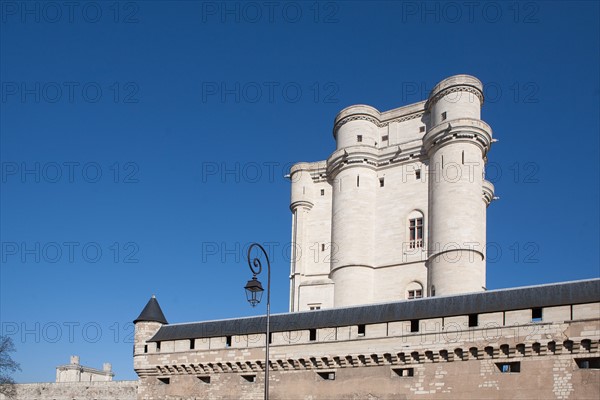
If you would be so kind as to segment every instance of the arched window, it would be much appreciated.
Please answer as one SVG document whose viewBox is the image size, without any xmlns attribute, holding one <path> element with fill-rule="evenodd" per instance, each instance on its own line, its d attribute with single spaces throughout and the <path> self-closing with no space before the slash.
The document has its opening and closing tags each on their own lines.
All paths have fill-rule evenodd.
<svg viewBox="0 0 600 400">
<path fill-rule="evenodd" d="M 408 219 L 408 226 L 409 230 L 408 234 L 409 242 L 409 248 L 413 249 L 418 248 L 424 247 L 424 219 L 423 214 L 419 211 L 415 210 L 410 213 Z"/>
<path fill-rule="evenodd" d="M 420 298 L 424 297 L 423 296 L 423 288 L 421 284 L 419 282 L 413 281 L 407 286 L 406 295 L 406 299 L 410 300 Z"/>
</svg>

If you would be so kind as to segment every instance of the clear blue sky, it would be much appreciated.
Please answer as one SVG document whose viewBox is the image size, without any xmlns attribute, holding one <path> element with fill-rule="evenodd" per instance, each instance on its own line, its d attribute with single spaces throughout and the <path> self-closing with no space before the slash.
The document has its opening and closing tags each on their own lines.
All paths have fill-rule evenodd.
<svg viewBox="0 0 600 400">
<path fill-rule="evenodd" d="M 185 1 L 79 2 L 75 4 L 1 1 L 1 135 L 1 333 L 13 336 L 23 371 L 15 376 L 19 382 L 53 381 L 55 365 L 67 363 L 70 354 L 79 354 L 83 364 L 97 367 L 112 361 L 118 379 L 136 379 L 132 366 L 132 324 L 151 295 L 155 293 L 170 323 L 262 314 L 265 307 L 249 308 L 242 287 L 250 276 L 241 248 L 253 241 L 273 243 L 273 312 L 287 312 L 290 237 L 289 184 L 283 177 L 291 162 L 325 160 L 333 150 L 332 122 L 339 109 L 362 102 L 384 111 L 424 99 L 439 80 L 458 73 L 473 74 L 485 83 L 487 98 L 482 114 L 499 140 L 489 155 L 495 171 L 487 171 L 501 199 L 488 208 L 488 240 L 503 252 L 487 262 L 489 289 L 599 277 L 599 10 L 597 2 L 473 2 L 475 7 L 439 2 L 315 2 L 233 3 Z"/>
</svg>

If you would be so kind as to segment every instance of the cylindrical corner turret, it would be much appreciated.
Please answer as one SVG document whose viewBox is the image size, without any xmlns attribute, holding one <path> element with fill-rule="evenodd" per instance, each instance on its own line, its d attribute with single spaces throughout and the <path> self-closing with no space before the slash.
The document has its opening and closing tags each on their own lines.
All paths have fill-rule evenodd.
<svg viewBox="0 0 600 400">
<path fill-rule="evenodd" d="M 155 296 L 153 295 L 148 302 L 136 320 L 133 321 L 135 331 L 134 336 L 134 364 L 136 359 L 135 356 L 148 353 L 150 344 L 148 342 L 160 328 L 168 323 Z"/>
<path fill-rule="evenodd" d="M 313 180 L 311 176 L 311 171 L 314 170 L 314 165 L 307 163 L 300 163 L 293 165 L 290 171 L 291 191 L 291 199 L 290 208 L 293 213 L 299 206 L 309 210 L 312 208 L 314 201 L 314 187 Z"/>
<path fill-rule="evenodd" d="M 485 290 L 486 194 L 489 198 L 489 185 L 484 185 L 484 165 L 492 140 L 492 129 L 480 119 L 480 109 L 483 102 L 482 83 L 475 78 L 467 75 L 459 75 L 444 80 L 434 87 L 426 105 L 430 113 L 431 126 L 424 138 L 424 145 L 429 157 L 429 224 L 430 230 L 427 259 L 429 295 L 448 295 Z"/>
<path fill-rule="evenodd" d="M 334 137 L 336 140 L 337 150 L 352 146 L 375 146 L 380 141 L 379 137 L 378 126 L 380 115 L 379 110 L 367 105 L 353 105 L 342 110 L 336 117 L 334 123 Z"/>
<path fill-rule="evenodd" d="M 426 103 L 425 107 L 430 113 L 430 120 L 431 128 L 445 121 L 454 119 L 465 118 L 480 119 L 480 111 L 484 100 L 482 83 L 475 77 L 468 75 L 457 75 L 452 77 L 445 79 L 436 85 L 432 90 Z"/>
</svg>

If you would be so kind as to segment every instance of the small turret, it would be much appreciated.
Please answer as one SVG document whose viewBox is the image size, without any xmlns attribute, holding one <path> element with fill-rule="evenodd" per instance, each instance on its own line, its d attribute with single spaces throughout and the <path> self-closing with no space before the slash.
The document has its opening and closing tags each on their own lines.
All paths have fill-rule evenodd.
<svg viewBox="0 0 600 400">
<path fill-rule="evenodd" d="M 138 362 L 138 355 L 142 355 L 147 353 L 156 351 L 156 343 L 148 343 L 148 342 L 162 326 L 168 323 L 156 298 L 153 294 L 152 296 L 140 314 L 133 322 L 135 327 L 134 348 L 134 366 L 136 366 Z"/>
</svg>

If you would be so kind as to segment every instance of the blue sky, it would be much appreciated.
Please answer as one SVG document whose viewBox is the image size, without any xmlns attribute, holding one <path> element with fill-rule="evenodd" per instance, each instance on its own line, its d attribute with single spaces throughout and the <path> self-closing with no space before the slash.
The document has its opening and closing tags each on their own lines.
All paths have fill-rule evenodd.
<svg viewBox="0 0 600 400">
<path fill-rule="evenodd" d="M 332 122 L 338 110 L 361 102 L 386 110 L 425 99 L 434 84 L 453 74 L 468 73 L 483 81 L 487 98 L 481 114 L 500 141 L 491 148 L 489 175 L 501 199 L 488 208 L 488 240 L 501 250 L 487 265 L 489 289 L 599 277 L 599 10 L 597 2 L 472 2 L 472 9 L 461 2 L 273 2 L 272 8 L 264 3 L 165 1 L 48 3 L 1 1 L 0 38 L 1 111 L 0 118 L 1 195 L 0 333 L 13 337 L 23 371 L 14 376 L 20 382 L 53 381 L 55 365 L 68 363 L 69 355 L 79 354 L 83 364 L 95 367 L 111 361 L 118 379 L 135 379 L 131 357 L 132 323 L 151 295 L 155 293 L 170 323 L 264 314 L 264 305 L 250 309 L 241 288 L 250 276 L 242 251 L 252 241 L 270 244 L 273 268 L 272 311 L 287 312 L 290 237 L 289 184 L 283 177 L 293 162 L 323 160 L 333 151 Z"/>
</svg>

